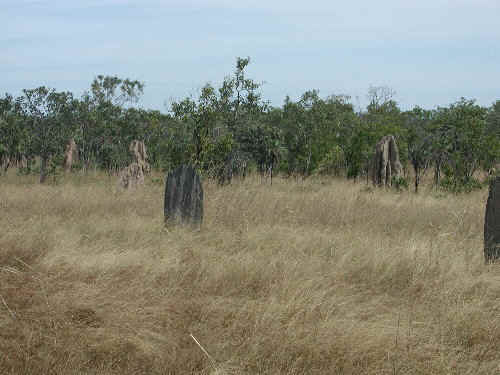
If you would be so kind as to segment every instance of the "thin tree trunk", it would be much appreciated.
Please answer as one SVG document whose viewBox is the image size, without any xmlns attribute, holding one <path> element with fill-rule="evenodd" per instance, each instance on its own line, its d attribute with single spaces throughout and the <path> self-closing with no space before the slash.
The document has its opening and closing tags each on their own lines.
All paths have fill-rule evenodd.
<svg viewBox="0 0 500 375">
<path fill-rule="evenodd" d="M 434 179 L 434 183 L 435 187 L 437 187 L 439 186 L 440 178 L 440 171 L 441 163 L 439 162 L 435 164 Z"/>
<path fill-rule="evenodd" d="M 3 168 L 3 173 L 7 173 L 7 171 L 10 165 L 10 158 L 5 156 L 1 158 L 1 163 L 2 165 L 0 167 L 0 174 L 2 174 L 2 170 Z"/>
<path fill-rule="evenodd" d="M 418 187 L 420 182 L 420 169 L 417 161 L 413 161 L 412 164 L 414 171 L 415 175 L 415 179 L 414 183 L 415 187 L 415 192 L 417 195 L 418 191 Z"/>
<path fill-rule="evenodd" d="M 48 157 L 44 156 L 41 157 L 40 174 L 40 183 L 42 184 L 46 181 L 47 173 L 47 169 Z"/>
</svg>

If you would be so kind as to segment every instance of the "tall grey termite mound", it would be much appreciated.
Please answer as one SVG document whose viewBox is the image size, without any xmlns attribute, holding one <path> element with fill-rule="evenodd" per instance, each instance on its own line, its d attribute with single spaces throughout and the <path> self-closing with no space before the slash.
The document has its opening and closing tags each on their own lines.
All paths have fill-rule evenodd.
<svg viewBox="0 0 500 375">
<path fill-rule="evenodd" d="M 496 176 L 491 182 L 489 188 L 489 194 L 486 207 L 484 230 L 484 254 L 486 263 L 494 262 L 500 259 L 500 176 Z"/>
<path fill-rule="evenodd" d="M 393 178 L 399 178 L 402 174 L 402 166 L 400 162 L 398 148 L 394 136 L 390 135 L 388 136 L 384 136 L 377 144 L 375 148 L 375 154 L 372 161 L 371 172 L 372 181 L 374 185 L 383 186 L 391 186 L 392 184 Z"/>
<path fill-rule="evenodd" d="M 200 227 L 203 219 L 203 189 L 199 175 L 191 165 L 182 165 L 169 173 L 166 179 L 164 206 L 164 211 L 165 221 L 167 225 L 171 223 L 176 224 L 189 224 Z"/>
<path fill-rule="evenodd" d="M 146 147 L 144 142 L 135 140 L 130 143 L 129 150 L 132 156 L 133 162 L 129 166 L 125 168 L 120 172 L 120 176 L 119 183 L 123 188 L 128 189 L 133 189 L 141 185 L 144 185 L 144 174 L 150 172 L 150 166 L 147 160 L 147 156 Z"/>
<path fill-rule="evenodd" d="M 76 144 L 73 138 L 71 139 L 70 139 L 66 145 L 63 164 L 65 172 L 67 172 L 71 171 L 72 166 L 74 162 L 78 161 L 78 149 Z"/>
</svg>

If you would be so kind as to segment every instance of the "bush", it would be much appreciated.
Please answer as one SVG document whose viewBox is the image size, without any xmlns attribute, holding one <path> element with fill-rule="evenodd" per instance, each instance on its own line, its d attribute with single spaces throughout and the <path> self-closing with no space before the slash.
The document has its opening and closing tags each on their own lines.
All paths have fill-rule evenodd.
<svg viewBox="0 0 500 375">
<path fill-rule="evenodd" d="M 444 190 L 454 193 L 471 192 L 478 189 L 481 189 L 482 185 L 478 180 L 474 178 L 470 178 L 466 180 L 464 179 L 455 178 L 454 176 L 445 176 L 440 183 L 440 187 Z"/>
<path fill-rule="evenodd" d="M 320 162 L 316 171 L 319 175 L 333 175 L 337 176 L 341 174 L 344 169 L 345 165 L 345 156 L 343 151 L 338 145 L 328 152 Z"/>
</svg>

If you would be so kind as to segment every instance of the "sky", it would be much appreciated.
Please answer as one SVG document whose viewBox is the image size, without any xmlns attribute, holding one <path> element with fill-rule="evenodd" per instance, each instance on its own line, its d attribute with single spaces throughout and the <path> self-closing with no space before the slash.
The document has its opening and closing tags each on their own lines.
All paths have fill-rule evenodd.
<svg viewBox="0 0 500 375">
<path fill-rule="evenodd" d="M 369 86 L 386 86 L 395 91 L 395 99 L 403 110 L 417 106 L 430 109 L 451 104 L 463 97 L 487 106 L 500 99 L 500 0 L 301 0 L 68 0 L 0 0 L 0 94 L 20 95 L 23 90 L 45 85 L 60 91 L 70 91 L 80 97 L 97 75 L 111 75 L 145 82 L 144 94 L 139 105 L 144 108 L 166 111 L 170 102 L 190 96 L 197 97 L 201 87 L 208 83 L 218 86 L 226 76 L 233 74 L 237 57 L 250 57 L 247 76 L 262 84 L 261 95 L 274 106 L 282 106 L 286 95 L 297 101 L 306 90 L 318 89 L 321 97 L 333 95 L 350 95 L 356 108 L 365 108 Z"/>
</svg>

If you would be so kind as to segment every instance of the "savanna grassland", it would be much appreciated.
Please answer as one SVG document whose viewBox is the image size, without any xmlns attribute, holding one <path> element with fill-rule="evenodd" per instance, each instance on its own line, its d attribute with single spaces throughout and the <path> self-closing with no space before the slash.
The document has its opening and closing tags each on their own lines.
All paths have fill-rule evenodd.
<svg viewBox="0 0 500 375">
<path fill-rule="evenodd" d="M 0 374 L 423 374 L 500 374 L 500 265 L 485 266 L 482 252 L 484 213 L 487 191 L 483 190 L 463 195 L 445 195 L 423 189 L 420 195 L 372 189 L 365 184 L 333 179 L 274 179 L 272 187 L 255 177 L 222 188 L 205 181 L 205 220 L 201 231 L 194 232 L 184 228 L 165 228 L 163 224 L 163 178 L 159 175 L 147 179 L 145 188 L 132 193 L 117 190 L 116 177 L 96 175 L 62 177 L 57 185 L 40 185 L 34 176 L 17 176 L 14 172 L 0 178 Z"/>
</svg>

